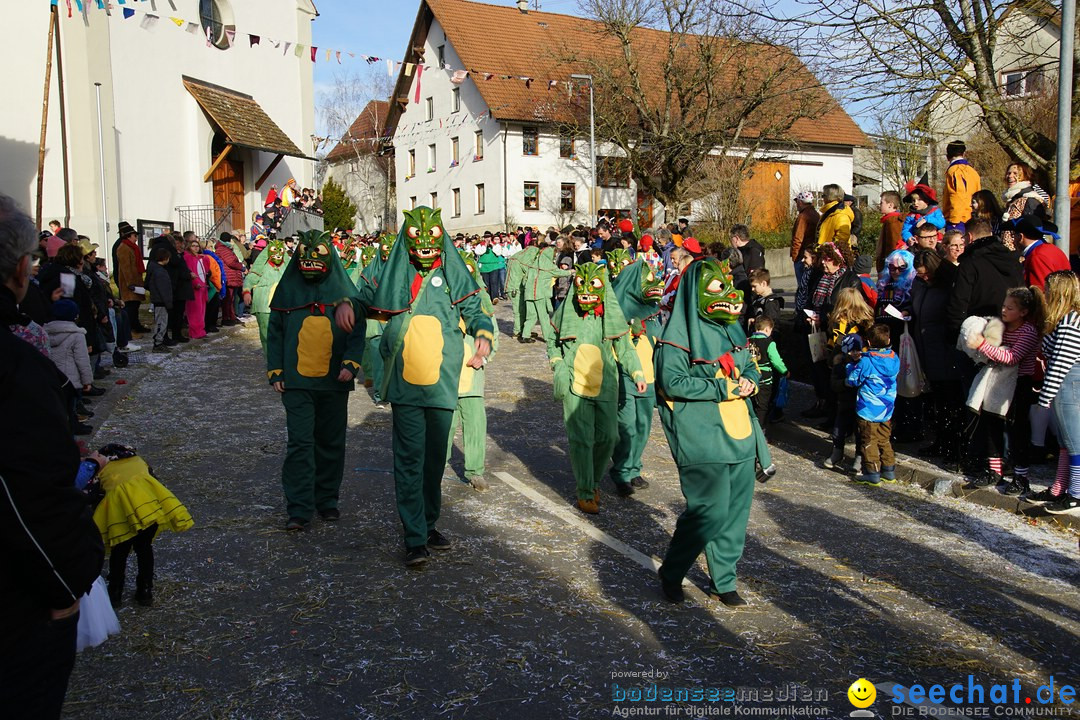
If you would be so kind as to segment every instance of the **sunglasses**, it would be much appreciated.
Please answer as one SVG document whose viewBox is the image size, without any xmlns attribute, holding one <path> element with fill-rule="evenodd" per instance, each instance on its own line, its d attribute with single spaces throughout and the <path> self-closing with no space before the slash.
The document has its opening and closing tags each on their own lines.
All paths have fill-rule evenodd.
<svg viewBox="0 0 1080 720">
<path fill-rule="evenodd" d="M 907 269 L 907 265 L 891 265 L 889 270 L 893 270 L 902 271 Z"/>
</svg>

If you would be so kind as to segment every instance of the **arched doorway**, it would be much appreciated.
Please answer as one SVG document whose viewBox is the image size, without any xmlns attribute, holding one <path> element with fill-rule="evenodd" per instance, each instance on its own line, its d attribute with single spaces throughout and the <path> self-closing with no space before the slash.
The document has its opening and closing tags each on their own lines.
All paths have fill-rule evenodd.
<svg viewBox="0 0 1080 720">
<path fill-rule="evenodd" d="M 244 227 L 246 223 L 244 165 L 236 156 L 240 150 L 234 147 L 227 157 L 217 166 L 212 177 L 213 189 L 213 203 L 216 208 L 231 207 L 233 220 L 222 223 L 221 227 L 226 230 L 231 230 L 235 227 Z M 211 162 L 224 151 L 227 141 L 223 134 L 219 132 L 214 135 L 211 151 Z"/>
</svg>

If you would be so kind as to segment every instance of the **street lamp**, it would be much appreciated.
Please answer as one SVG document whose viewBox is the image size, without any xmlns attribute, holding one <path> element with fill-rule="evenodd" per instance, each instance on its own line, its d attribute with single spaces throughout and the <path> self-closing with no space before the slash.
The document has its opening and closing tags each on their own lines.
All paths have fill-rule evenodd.
<svg viewBox="0 0 1080 720">
<path fill-rule="evenodd" d="M 571 74 L 571 80 L 578 80 L 587 81 L 589 85 L 590 113 L 590 161 L 591 173 L 590 196 L 590 206 L 591 222 L 595 221 L 597 213 L 595 207 L 596 199 L 596 163 L 595 140 L 594 97 L 594 87 L 593 76 L 590 74 Z"/>
</svg>

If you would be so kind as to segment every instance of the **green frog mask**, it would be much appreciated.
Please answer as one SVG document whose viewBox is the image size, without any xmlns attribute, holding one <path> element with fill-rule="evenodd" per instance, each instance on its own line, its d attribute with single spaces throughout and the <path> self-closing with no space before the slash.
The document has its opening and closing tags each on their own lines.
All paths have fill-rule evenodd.
<svg viewBox="0 0 1080 720">
<path fill-rule="evenodd" d="M 613 280 L 621 273 L 624 268 L 632 264 L 633 260 L 630 255 L 629 251 L 623 248 L 619 248 L 606 253 L 610 278 Z"/>
<path fill-rule="evenodd" d="M 441 221 L 441 210 L 422 206 L 404 212 L 405 219 L 404 228 L 406 241 L 411 261 L 420 271 L 425 273 L 430 270 L 440 256 L 442 251 L 444 231 Z"/>
<path fill-rule="evenodd" d="M 714 259 L 703 260 L 698 287 L 699 297 L 699 313 L 704 318 L 718 324 L 731 324 L 737 321 L 741 315 L 744 304 L 742 291 L 736 289 L 727 261 L 718 261 Z"/>
<path fill-rule="evenodd" d="M 390 252 L 397 240 L 397 236 L 388 234 L 382 237 L 379 243 L 379 250 L 382 261 L 385 261 L 389 258 Z"/>
<path fill-rule="evenodd" d="M 586 315 L 590 313 L 595 314 L 603 304 L 608 281 L 607 275 L 603 268 L 593 263 L 586 263 L 575 266 L 574 287 L 574 298 L 579 314 Z"/>
<path fill-rule="evenodd" d="M 299 242 L 295 252 L 299 255 L 299 270 L 306 281 L 316 283 L 321 282 L 330 272 L 331 247 L 330 232 L 316 230 L 312 230 L 299 233 Z"/>
<path fill-rule="evenodd" d="M 641 269 L 641 283 L 642 295 L 646 302 L 655 304 L 659 303 L 662 297 L 664 288 L 664 282 L 657 271 L 647 263 L 643 263 Z"/>
<path fill-rule="evenodd" d="M 275 268 L 283 266 L 287 258 L 285 243 L 277 239 L 269 242 L 264 251 L 267 253 L 267 262 Z"/>
<path fill-rule="evenodd" d="M 477 277 L 478 269 L 476 258 L 474 254 L 463 250 L 458 250 L 459 254 L 464 262 L 471 276 Z"/>
<path fill-rule="evenodd" d="M 377 246 L 373 245 L 364 245 L 360 251 L 360 261 L 363 266 L 366 267 L 374 260 L 379 250 Z"/>
</svg>

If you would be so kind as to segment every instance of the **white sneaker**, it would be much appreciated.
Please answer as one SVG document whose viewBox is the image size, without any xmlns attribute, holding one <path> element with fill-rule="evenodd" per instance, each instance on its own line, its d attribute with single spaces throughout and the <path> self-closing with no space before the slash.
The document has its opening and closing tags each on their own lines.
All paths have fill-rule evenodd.
<svg viewBox="0 0 1080 720">
<path fill-rule="evenodd" d="M 141 350 L 142 346 L 130 342 L 127 346 L 121 347 L 116 348 L 116 351 L 122 353 L 126 354 L 132 352 L 136 352 Z"/>
</svg>

